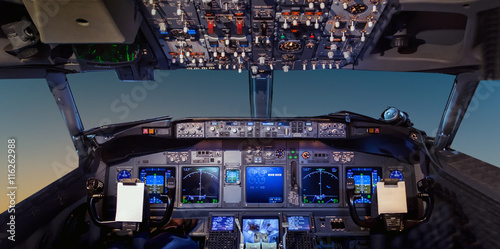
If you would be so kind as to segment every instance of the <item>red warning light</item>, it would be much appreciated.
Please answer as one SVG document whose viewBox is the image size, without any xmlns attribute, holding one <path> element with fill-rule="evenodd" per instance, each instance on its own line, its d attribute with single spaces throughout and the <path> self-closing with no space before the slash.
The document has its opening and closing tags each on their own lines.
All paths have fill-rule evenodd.
<svg viewBox="0 0 500 249">
<path fill-rule="evenodd" d="M 149 129 L 146 128 L 142 129 L 142 134 L 148 134 L 148 130 Z"/>
</svg>

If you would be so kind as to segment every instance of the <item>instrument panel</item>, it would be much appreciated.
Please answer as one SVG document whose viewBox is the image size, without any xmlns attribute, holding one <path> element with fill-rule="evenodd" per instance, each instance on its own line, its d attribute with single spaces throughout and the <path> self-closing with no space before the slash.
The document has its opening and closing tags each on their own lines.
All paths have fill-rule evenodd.
<svg viewBox="0 0 500 249">
<path fill-rule="evenodd" d="M 353 178 L 355 182 L 355 192 L 363 197 L 355 202 L 362 214 L 369 215 L 376 184 L 384 177 L 399 178 L 404 177 L 407 187 L 407 196 L 416 196 L 416 176 L 414 166 L 400 162 L 394 158 L 338 149 L 317 140 L 276 138 L 272 139 L 226 139 L 216 138 L 203 140 L 190 147 L 160 152 L 132 158 L 127 161 L 108 167 L 106 179 L 108 188 L 108 195 L 115 193 L 117 177 L 123 171 L 129 172 L 131 177 L 139 178 L 146 184 L 152 215 L 160 215 L 165 205 L 161 197 L 166 195 L 167 178 L 174 177 L 176 184 L 173 217 L 200 219 L 199 225 L 192 235 L 207 237 L 206 248 L 223 248 L 220 241 L 211 237 L 223 238 L 224 234 L 232 238 L 237 238 L 239 233 L 235 224 L 239 221 L 247 248 L 253 248 L 251 243 L 258 243 L 264 248 L 266 244 L 280 242 L 285 231 L 282 224 L 288 224 L 287 233 L 290 238 L 286 243 L 298 243 L 299 248 L 317 248 L 306 246 L 315 244 L 313 237 L 338 235 L 343 236 L 368 236 L 368 231 L 359 227 L 351 220 L 346 202 L 345 185 L 346 178 Z M 197 122 L 188 127 L 206 131 L 208 127 L 225 122 Z M 249 126 L 245 123 L 231 123 L 231 128 Z M 230 239 L 226 248 L 236 248 L 234 239 Z M 108 204 L 109 209 L 113 209 L 113 204 Z M 274 127 L 281 127 L 275 122 Z"/>
<path fill-rule="evenodd" d="M 353 65 L 371 36 L 377 31 L 376 26 L 388 4 L 387 0 L 375 1 L 370 0 L 350 1 L 315 0 L 301 1 L 290 0 L 276 1 L 255 0 L 251 1 L 236 0 L 228 1 L 206 0 L 182 1 L 160 0 L 142 1 L 142 10 L 144 18 L 161 47 L 162 52 L 169 62 L 171 69 L 182 68 L 197 70 L 248 70 L 254 73 L 278 69 L 286 72 L 294 70 L 339 69 L 349 65 Z"/>
</svg>

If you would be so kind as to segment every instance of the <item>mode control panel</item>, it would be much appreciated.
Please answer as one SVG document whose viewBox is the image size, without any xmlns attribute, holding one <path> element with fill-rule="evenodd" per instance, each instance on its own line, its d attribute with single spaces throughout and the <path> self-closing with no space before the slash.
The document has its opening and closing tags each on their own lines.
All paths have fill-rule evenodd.
<svg viewBox="0 0 500 249">
<path fill-rule="evenodd" d="M 212 121 L 176 123 L 176 130 L 177 138 L 346 138 L 346 125 L 342 123 L 329 123 L 305 120 L 281 121 L 258 121 L 246 120 L 242 121 L 230 120 L 214 120 Z"/>
</svg>

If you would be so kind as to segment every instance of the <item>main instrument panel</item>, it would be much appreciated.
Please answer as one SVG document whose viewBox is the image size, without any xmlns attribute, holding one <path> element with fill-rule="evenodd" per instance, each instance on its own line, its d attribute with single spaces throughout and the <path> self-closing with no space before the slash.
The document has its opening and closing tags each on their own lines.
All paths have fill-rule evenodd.
<svg viewBox="0 0 500 249">
<path fill-rule="evenodd" d="M 248 70 L 254 73 L 277 69 L 286 71 L 293 70 L 339 69 L 354 63 L 373 34 L 387 4 L 387 0 L 345 0 L 341 1 L 331 0 L 284 0 L 276 1 L 254 0 L 184 0 L 180 1 L 164 0 L 145 0 L 142 7 L 148 26 L 152 27 L 154 35 L 161 46 L 162 52 L 168 59 L 171 68 L 235 70 Z"/>
<path fill-rule="evenodd" d="M 350 219 L 344 182 L 349 178 L 355 179 L 355 192 L 363 197 L 355 201 L 360 213 L 370 215 L 376 184 L 383 178 L 393 178 L 404 179 L 407 187 L 407 196 L 416 196 L 416 182 L 419 170 L 414 165 L 402 162 L 392 157 L 372 154 L 351 150 L 340 149 L 328 141 L 351 139 L 355 129 L 349 129 L 348 125 L 342 122 L 313 119 L 307 120 L 293 119 L 280 121 L 222 119 L 206 120 L 200 119 L 172 123 L 171 137 L 179 141 L 193 141 L 193 145 L 161 151 L 131 158 L 108 166 L 105 178 L 108 196 L 116 196 L 116 182 L 124 178 L 138 178 L 145 184 L 153 217 L 160 216 L 165 207 L 168 191 L 175 191 L 173 218 L 199 219 L 198 225 L 190 235 L 205 238 L 205 248 L 235 248 L 239 237 L 238 223 L 241 228 L 246 248 L 269 248 L 266 243 L 275 244 L 282 241 L 286 231 L 288 248 L 316 248 L 317 242 L 313 238 L 339 237 L 339 241 L 330 243 L 351 243 L 345 241 L 368 241 L 369 231 L 358 226 Z M 175 179 L 175 189 L 167 189 L 167 179 Z M 109 200 L 105 207 L 111 214 L 116 204 Z M 155 134 L 156 130 L 145 129 L 142 134 Z M 375 128 L 367 128 L 366 134 L 375 134 Z"/>
</svg>

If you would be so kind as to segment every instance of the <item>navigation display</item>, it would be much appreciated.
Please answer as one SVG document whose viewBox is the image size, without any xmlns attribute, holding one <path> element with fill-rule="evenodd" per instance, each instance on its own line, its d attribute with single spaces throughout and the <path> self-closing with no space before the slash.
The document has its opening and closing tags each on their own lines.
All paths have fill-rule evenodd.
<svg viewBox="0 0 500 249">
<path fill-rule="evenodd" d="M 199 204 L 214 203 L 218 203 L 219 199 L 219 167 L 182 167 L 182 203 L 194 203 Z"/>
<path fill-rule="evenodd" d="M 293 231 L 309 231 L 310 229 L 310 221 L 308 216 L 288 216 L 287 218 L 289 225 L 288 230 Z"/>
<path fill-rule="evenodd" d="M 232 231 L 234 227 L 234 217 L 230 216 L 213 216 L 212 219 L 212 226 L 211 230 L 214 231 Z"/>
<path fill-rule="evenodd" d="M 278 218 L 262 219 L 264 218 L 243 218 L 243 229 L 244 243 L 256 243 L 260 242 L 271 243 L 275 242 L 276 244 L 279 240 L 279 222 Z M 255 241 L 255 237 L 260 238 L 259 241 Z"/>
<path fill-rule="evenodd" d="M 283 189 L 284 180 L 283 167 L 246 167 L 246 203 L 283 203 Z"/>
<path fill-rule="evenodd" d="M 355 183 L 355 194 L 361 194 L 361 199 L 355 200 L 355 203 L 371 203 L 371 198 L 373 195 L 377 182 L 381 180 L 382 175 L 382 171 L 380 167 L 374 168 L 347 168 L 346 174 L 347 178 L 353 178 Z"/>
<path fill-rule="evenodd" d="M 335 203 L 339 203 L 339 174 L 338 167 L 302 167 L 302 197 L 303 203 L 313 203 L 318 204 Z"/>
<path fill-rule="evenodd" d="M 163 197 L 160 196 L 165 194 L 169 191 L 166 187 L 166 182 L 168 178 L 175 175 L 175 168 L 171 167 L 165 168 L 154 167 L 156 168 L 149 167 L 147 168 L 140 168 L 140 174 L 139 176 L 141 181 L 144 182 L 149 196 L 150 203 L 163 203 L 167 200 Z"/>
</svg>

